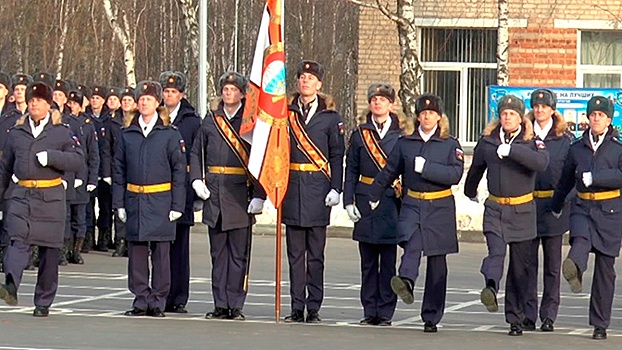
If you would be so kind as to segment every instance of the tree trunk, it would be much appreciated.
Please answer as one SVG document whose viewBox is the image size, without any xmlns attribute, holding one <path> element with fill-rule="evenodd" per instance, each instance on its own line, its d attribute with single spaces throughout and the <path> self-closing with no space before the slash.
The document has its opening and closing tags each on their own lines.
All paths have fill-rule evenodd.
<svg viewBox="0 0 622 350">
<path fill-rule="evenodd" d="M 418 50 L 418 44 L 417 29 L 415 23 L 415 11 L 414 0 L 398 0 L 397 18 L 395 18 L 398 28 L 400 51 L 400 63 L 401 67 L 400 80 L 400 87 L 399 94 L 405 114 L 409 117 L 415 117 L 415 100 L 420 94 L 421 79 L 423 75 L 423 69 L 421 65 Z"/>
<path fill-rule="evenodd" d="M 110 0 L 103 0 L 105 12 L 111 27 L 116 37 L 123 44 L 123 50 L 124 62 L 126 79 L 128 85 L 133 87 L 136 86 L 135 65 L 135 60 L 134 47 L 131 39 L 129 22 L 125 13 L 121 8 L 119 11 L 122 15 L 123 23 L 123 28 L 120 24 L 113 8 Z"/>
<path fill-rule="evenodd" d="M 508 28 L 508 15 L 509 11 L 508 0 L 498 0 L 498 35 L 497 58 L 497 84 L 503 86 L 507 86 L 509 77 L 508 64 L 509 35 Z"/>
</svg>

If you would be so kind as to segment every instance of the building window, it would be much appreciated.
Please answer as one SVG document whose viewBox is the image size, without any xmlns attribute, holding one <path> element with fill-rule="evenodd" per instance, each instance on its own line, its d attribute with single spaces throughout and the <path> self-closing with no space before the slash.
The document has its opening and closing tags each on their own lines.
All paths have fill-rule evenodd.
<svg viewBox="0 0 622 350">
<path fill-rule="evenodd" d="M 486 124 L 487 112 L 486 100 L 487 92 L 487 86 L 496 84 L 496 64 L 497 30 L 493 28 L 489 29 L 473 28 L 469 29 L 449 28 L 420 28 L 421 59 L 424 70 L 422 90 L 439 95 L 445 103 L 446 113 L 450 121 L 451 131 L 464 145 L 474 145 L 477 141 Z"/>
<path fill-rule="evenodd" d="M 605 31 L 580 31 L 580 46 L 577 69 L 577 85 L 580 87 L 592 87 L 615 88 L 622 87 L 622 31 L 617 31 L 607 30 Z"/>
</svg>

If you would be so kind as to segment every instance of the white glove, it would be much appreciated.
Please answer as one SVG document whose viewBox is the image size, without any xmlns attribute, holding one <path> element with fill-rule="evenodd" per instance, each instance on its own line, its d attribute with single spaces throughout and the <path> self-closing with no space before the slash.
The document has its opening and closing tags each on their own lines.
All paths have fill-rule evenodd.
<svg viewBox="0 0 622 350">
<path fill-rule="evenodd" d="M 127 216 L 126 212 L 124 208 L 119 208 L 116 211 L 116 215 L 117 217 L 122 223 L 126 223 L 127 220 Z"/>
<path fill-rule="evenodd" d="M 192 186 L 192 187 L 199 198 L 206 200 L 210 197 L 210 192 L 205 184 L 200 180 L 198 179 L 193 181 Z"/>
<path fill-rule="evenodd" d="M 358 222 L 361 218 L 361 215 L 359 211 L 355 205 L 351 204 L 345 206 L 345 208 L 349 217 L 354 223 Z"/>
<path fill-rule="evenodd" d="M 551 212 L 553 216 L 557 219 L 559 219 L 561 217 L 562 213 L 562 211 L 558 212 L 560 213 L 552 212 Z"/>
<path fill-rule="evenodd" d="M 247 209 L 247 213 L 252 214 L 261 214 L 264 206 L 264 200 L 259 198 L 253 198 L 249 204 Z"/>
<path fill-rule="evenodd" d="M 15 174 L 13 174 L 12 177 L 11 176 L 13 182 L 17 184 L 19 181 L 19 180 Z"/>
<path fill-rule="evenodd" d="M 66 190 L 68 185 L 66 181 L 65 180 L 61 180 L 61 182 L 65 190 Z"/>
<path fill-rule="evenodd" d="M 501 159 L 505 157 L 509 156 L 511 145 L 509 144 L 502 144 L 498 146 L 497 150 L 497 154 Z"/>
<path fill-rule="evenodd" d="M 378 206 L 380 201 L 376 201 L 376 202 L 369 201 L 368 203 L 369 203 L 371 210 L 375 210 Z"/>
<path fill-rule="evenodd" d="M 0 220 L 3 220 L 3 213 L 4 212 L 0 211 Z"/>
<path fill-rule="evenodd" d="M 97 187 L 96 185 L 88 184 L 87 184 L 86 188 L 87 192 L 91 192 L 95 190 Z"/>
<path fill-rule="evenodd" d="M 414 171 L 417 173 L 422 173 L 426 161 L 425 158 L 421 157 L 422 156 L 418 156 L 415 158 L 414 167 Z"/>
<path fill-rule="evenodd" d="M 592 185 L 593 181 L 592 173 L 590 172 L 584 172 L 582 175 L 582 180 L 584 184 L 586 187 L 590 187 Z"/>
<path fill-rule="evenodd" d="M 103 180 L 105 182 L 109 185 L 112 185 L 112 181 L 111 177 L 104 177 Z"/>
<path fill-rule="evenodd" d="M 340 201 L 340 195 L 336 190 L 332 189 L 331 190 L 327 195 L 325 199 L 325 206 L 330 207 L 337 205 Z"/>
<path fill-rule="evenodd" d="M 46 167 L 48 163 L 48 152 L 46 151 L 42 151 L 37 153 L 36 154 L 37 159 L 41 166 Z"/>
<path fill-rule="evenodd" d="M 174 221 L 178 220 L 183 214 L 183 213 L 177 211 L 173 211 L 173 210 L 169 212 L 169 221 L 173 222 Z"/>
<path fill-rule="evenodd" d="M 74 188 L 77 188 L 83 185 L 83 181 L 80 179 L 75 179 L 74 184 Z"/>
</svg>

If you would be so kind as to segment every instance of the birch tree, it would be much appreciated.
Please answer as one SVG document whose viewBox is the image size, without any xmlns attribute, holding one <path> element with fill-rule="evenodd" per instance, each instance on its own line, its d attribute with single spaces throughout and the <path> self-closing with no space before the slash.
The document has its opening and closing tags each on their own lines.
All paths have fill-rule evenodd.
<svg viewBox="0 0 622 350">
<path fill-rule="evenodd" d="M 497 84 L 503 86 L 507 86 L 509 77 L 508 64 L 509 35 L 508 28 L 508 15 L 509 11 L 508 0 L 498 0 L 498 34 L 497 57 Z"/>
<path fill-rule="evenodd" d="M 423 74 L 423 69 L 419 58 L 417 28 L 415 24 L 415 0 L 397 0 L 397 6 L 396 11 L 392 11 L 386 4 L 381 3 L 381 0 L 375 0 L 374 3 L 363 0 L 348 0 L 353 3 L 365 7 L 374 8 L 378 10 L 397 25 L 400 51 L 400 84 L 399 95 L 403 108 L 405 114 L 409 117 L 415 117 L 415 103 L 416 99 L 421 93 L 420 87 Z"/>
<path fill-rule="evenodd" d="M 135 87 L 136 85 L 135 64 L 136 66 L 135 59 L 134 45 L 130 35 L 130 24 L 127 17 L 127 14 L 115 4 L 114 8 L 110 0 L 103 0 L 104 8 L 109 24 L 118 40 L 123 44 L 123 53 L 126 79 L 129 86 Z M 121 13 L 122 23 L 119 22 L 117 13 Z"/>
</svg>

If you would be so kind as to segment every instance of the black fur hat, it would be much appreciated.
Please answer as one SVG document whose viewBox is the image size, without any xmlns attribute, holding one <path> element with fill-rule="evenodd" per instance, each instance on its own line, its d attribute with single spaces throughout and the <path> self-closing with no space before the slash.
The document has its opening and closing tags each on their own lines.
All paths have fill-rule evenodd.
<svg viewBox="0 0 622 350">
<path fill-rule="evenodd" d="M 53 89 L 47 84 L 43 82 L 34 82 L 27 87 L 26 94 L 26 101 L 29 101 L 33 98 L 39 98 L 45 100 L 48 104 L 52 105 L 53 101 Z"/>
<path fill-rule="evenodd" d="M 163 88 L 163 89 L 170 88 L 176 89 L 180 92 L 184 92 L 186 88 L 186 84 L 187 80 L 186 76 L 180 72 L 166 71 L 162 72 L 159 78 L 159 82 Z"/>
<path fill-rule="evenodd" d="M 109 90 L 108 91 L 106 95 L 106 99 L 107 99 L 112 96 L 115 96 L 121 100 L 122 90 L 123 89 L 115 87 L 111 87 L 107 89 Z"/>
<path fill-rule="evenodd" d="M 232 71 L 224 73 L 219 80 L 219 90 L 221 94 L 224 86 L 230 84 L 235 86 L 244 94 L 246 93 L 246 89 L 248 83 L 245 77 L 240 74 L 236 72 L 230 72 Z"/>
<path fill-rule="evenodd" d="M 33 82 L 33 78 L 29 75 L 25 74 L 16 74 L 12 76 L 11 81 L 12 89 L 13 89 L 18 85 L 24 85 L 28 86 L 29 85 Z"/>
<path fill-rule="evenodd" d="M 54 88 L 56 80 L 55 78 L 52 74 L 45 72 L 38 72 L 34 74 L 33 75 L 33 82 L 43 82 L 49 86 Z"/>
<path fill-rule="evenodd" d="M 92 91 L 92 89 L 86 85 L 82 84 L 78 84 L 77 88 L 76 89 L 81 92 L 82 92 L 83 96 L 87 98 L 87 99 L 91 97 Z"/>
<path fill-rule="evenodd" d="M 7 90 L 11 91 L 12 87 L 11 80 L 10 76 L 3 72 L 0 72 L 0 84 L 4 86 Z"/>
<path fill-rule="evenodd" d="M 124 88 L 122 94 L 121 93 L 121 98 L 126 97 L 124 96 L 129 96 L 135 99 L 135 89 L 129 86 L 128 86 Z"/>
<path fill-rule="evenodd" d="M 317 77 L 318 80 L 322 81 L 324 74 L 324 67 L 319 63 L 315 61 L 309 60 L 304 60 L 298 63 L 296 78 L 298 78 L 304 73 L 309 73 Z"/>
<path fill-rule="evenodd" d="M 506 109 L 510 109 L 515 111 L 521 116 L 523 116 L 525 112 L 525 104 L 523 100 L 517 96 L 509 94 L 511 95 L 506 95 L 500 98 L 498 102 L 498 114 L 500 115 L 502 111 Z"/>
<path fill-rule="evenodd" d="M 81 91 L 77 90 L 73 90 L 68 93 L 68 101 L 72 101 L 82 105 L 84 97 L 84 95 Z"/>
<path fill-rule="evenodd" d="M 609 118 L 613 118 L 614 112 L 614 106 L 611 100 L 603 96 L 594 96 L 588 101 L 587 112 L 588 118 L 591 113 L 596 111 L 600 111 L 606 114 Z"/>
<path fill-rule="evenodd" d="M 556 109 L 557 97 L 555 93 L 548 89 L 537 89 L 532 92 L 530 101 L 530 105 L 533 110 L 535 105 L 540 104 L 548 106 L 552 108 L 552 109 Z"/>
<path fill-rule="evenodd" d="M 395 102 L 396 93 L 394 87 L 387 83 L 374 83 L 369 86 L 367 93 L 368 104 L 374 96 L 382 96 L 388 99 L 391 103 Z"/>
<path fill-rule="evenodd" d="M 157 101 L 161 101 L 162 97 L 162 86 L 158 82 L 154 81 L 142 81 L 136 85 L 138 86 L 135 91 L 136 96 L 135 99 L 137 102 L 141 96 L 149 95 L 154 97 Z"/>
<path fill-rule="evenodd" d="M 68 95 L 68 94 L 71 89 L 70 85 L 67 81 L 63 80 L 56 80 L 54 88 L 54 91 L 59 91 L 63 92 L 67 97 Z"/>
<path fill-rule="evenodd" d="M 91 95 L 90 97 L 94 96 L 98 96 L 102 98 L 102 99 L 106 99 L 107 97 L 107 88 L 103 86 L 93 86 L 92 89 Z"/>
<path fill-rule="evenodd" d="M 415 103 L 415 112 L 417 116 L 424 110 L 431 110 L 436 111 L 440 115 L 444 115 L 444 105 L 442 100 L 439 96 L 432 94 L 421 94 L 417 99 Z"/>
</svg>

